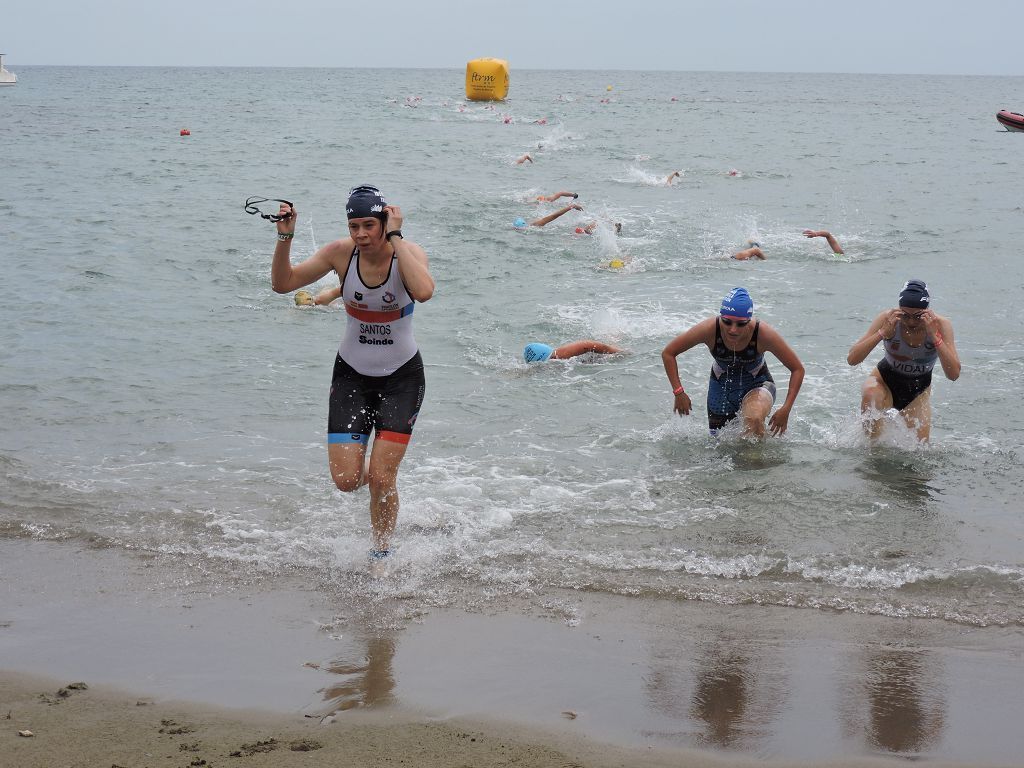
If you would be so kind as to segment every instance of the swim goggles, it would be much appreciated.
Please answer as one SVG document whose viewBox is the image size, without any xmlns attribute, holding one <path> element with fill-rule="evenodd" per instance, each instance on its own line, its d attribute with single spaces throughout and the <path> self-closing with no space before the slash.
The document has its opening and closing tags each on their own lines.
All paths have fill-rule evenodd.
<svg viewBox="0 0 1024 768">
<path fill-rule="evenodd" d="M 281 199 L 274 199 L 257 196 L 251 196 L 245 201 L 244 208 L 245 212 L 252 215 L 258 214 L 264 219 L 275 222 L 286 220 L 292 217 L 293 213 L 288 213 L 283 215 L 277 214 L 270 214 L 261 212 L 257 206 L 267 202 L 277 202 L 284 203 L 291 207 L 294 205 L 289 201 Z"/>
</svg>

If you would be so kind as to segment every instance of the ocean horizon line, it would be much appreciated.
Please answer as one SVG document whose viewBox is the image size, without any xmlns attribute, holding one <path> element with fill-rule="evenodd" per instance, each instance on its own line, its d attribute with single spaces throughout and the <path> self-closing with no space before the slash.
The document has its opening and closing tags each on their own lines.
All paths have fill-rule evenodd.
<svg viewBox="0 0 1024 768">
<path fill-rule="evenodd" d="M 914 77 L 984 78 L 1011 79 L 1024 78 L 1024 74 L 963 73 L 951 72 L 894 72 L 822 70 L 818 71 L 800 70 L 661 69 L 627 68 L 612 68 L 608 69 L 580 67 L 567 68 L 516 66 L 509 71 L 544 72 L 635 73 L 639 72 L 685 74 L 788 75 L 817 76 Z M 239 64 L 102 64 L 35 63 L 21 62 L 11 65 L 17 68 L 137 69 L 213 70 L 230 69 L 283 70 L 320 70 L 343 71 L 351 70 L 390 71 L 463 71 L 466 64 L 447 66 L 396 66 L 382 67 L 307 65 L 278 65 L 274 66 Z"/>
</svg>

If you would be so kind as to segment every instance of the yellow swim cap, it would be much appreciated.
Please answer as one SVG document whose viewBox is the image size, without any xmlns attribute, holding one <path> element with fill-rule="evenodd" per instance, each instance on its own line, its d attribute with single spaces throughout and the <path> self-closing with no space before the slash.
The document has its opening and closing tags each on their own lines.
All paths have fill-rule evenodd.
<svg viewBox="0 0 1024 768">
<path fill-rule="evenodd" d="M 625 265 L 624 261 L 618 259 L 614 259 L 609 262 L 609 267 L 615 269 L 623 268 Z"/>
<path fill-rule="evenodd" d="M 295 304 L 299 306 L 306 306 L 315 304 L 314 299 L 310 292 L 305 290 L 298 290 L 294 296 Z"/>
</svg>

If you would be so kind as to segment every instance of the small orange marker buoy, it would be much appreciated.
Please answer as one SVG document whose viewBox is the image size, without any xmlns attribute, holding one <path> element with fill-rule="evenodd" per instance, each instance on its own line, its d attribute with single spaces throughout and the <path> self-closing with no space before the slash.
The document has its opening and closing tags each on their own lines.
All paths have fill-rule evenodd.
<svg viewBox="0 0 1024 768">
<path fill-rule="evenodd" d="M 190 136 L 190 130 L 184 128 L 180 130 L 180 136 Z"/>
</svg>

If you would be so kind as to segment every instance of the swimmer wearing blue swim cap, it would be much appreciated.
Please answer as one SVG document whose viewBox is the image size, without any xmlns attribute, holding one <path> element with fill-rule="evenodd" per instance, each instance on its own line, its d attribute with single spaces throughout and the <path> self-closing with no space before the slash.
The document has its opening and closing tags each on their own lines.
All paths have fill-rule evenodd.
<svg viewBox="0 0 1024 768">
<path fill-rule="evenodd" d="M 763 438 L 766 432 L 765 422 L 775 402 L 776 387 L 765 360 L 765 353 L 770 352 L 791 372 L 786 400 L 770 417 L 767 425 L 774 436 L 786 432 L 790 413 L 804 378 L 804 367 L 795 353 L 776 330 L 762 321 L 753 319 L 754 304 L 746 288 L 736 287 L 722 299 L 718 316 L 701 321 L 668 343 L 661 353 L 674 398 L 673 410 L 681 415 L 690 415 L 692 403 L 680 380 L 677 359 L 678 355 L 700 344 L 706 345 L 711 352 L 713 363 L 708 387 L 707 406 L 709 428 L 713 435 L 735 417 L 742 416 L 745 434 Z"/>
<path fill-rule="evenodd" d="M 601 354 L 616 354 L 622 352 L 621 348 L 591 339 L 585 339 L 561 345 L 557 349 L 546 344 L 534 342 L 529 344 L 524 348 L 523 356 L 526 363 L 541 362 L 551 359 L 563 360 L 588 353 Z"/>
<path fill-rule="evenodd" d="M 573 203 L 562 207 L 554 212 L 536 220 L 529 222 L 520 217 L 513 220 L 513 227 L 517 229 L 522 229 L 528 226 L 542 227 L 554 220 L 573 210 L 582 211 L 582 206 Z"/>
<path fill-rule="evenodd" d="M 526 345 L 524 349 L 523 355 L 525 362 L 529 363 L 536 362 L 542 362 L 548 360 L 554 352 L 554 348 L 549 345 L 535 342 Z"/>
<path fill-rule="evenodd" d="M 898 307 L 884 311 L 875 318 L 864 335 L 850 349 L 847 359 L 850 365 L 859 365 L 877 345 L 882 344 L 883 355 L 862 386 L 861 413 L 865 431 L 872 440 L 879 437 L 884 425 L 881 414 L 894 407 L 901 415 L 907 428 L 915 430 L 918 440 L 927 441 L 930 436 L 931 415 L 930 386 L 935 362 L 940 363 L 945 377 L 952 381 L 959 377 L 961 366 L 950 321 L 932 311 L 930 292 L 923 280 L 908 280 L 898 295 Z"/>
</svg>

